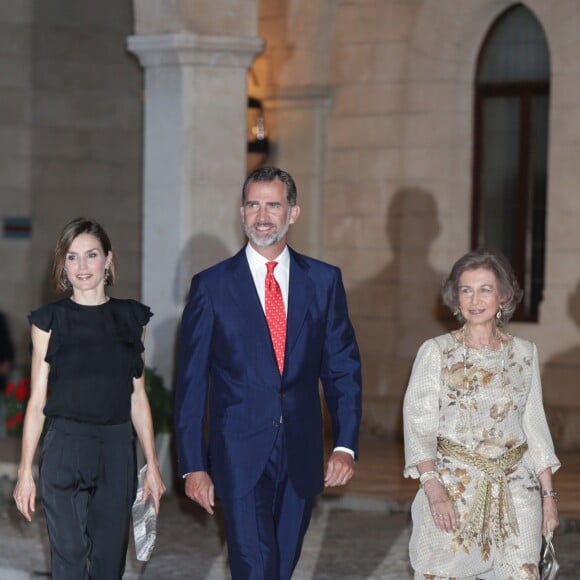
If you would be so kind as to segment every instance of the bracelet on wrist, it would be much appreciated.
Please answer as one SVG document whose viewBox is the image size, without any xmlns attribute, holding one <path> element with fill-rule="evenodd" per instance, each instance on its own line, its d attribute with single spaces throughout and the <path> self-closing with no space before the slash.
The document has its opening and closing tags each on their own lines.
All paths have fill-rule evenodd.
<svg viewBox="0 0 580 580">
<path fill-rule="evenodd" d="M 555 490 L 551 489 L 547 490 L 542 490 L 541 495 L 542 499 L 549 498 L 553 498 L 557 503 L 558 494 Z"/>
<path fill-rule="evenodd" d="M 420 485 L 423 486 L 426 482 L 430 480 L 435 479 L 441 482 L 440 476 L 439 475 L 437 471 L 431 470 L 433 471 L 428 471 L 421 474 L 419 478 Z"/>
</svg>

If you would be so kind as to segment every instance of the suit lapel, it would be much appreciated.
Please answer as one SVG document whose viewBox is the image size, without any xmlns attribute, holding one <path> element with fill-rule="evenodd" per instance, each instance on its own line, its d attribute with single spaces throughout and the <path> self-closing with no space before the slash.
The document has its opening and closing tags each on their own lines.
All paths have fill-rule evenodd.
<svg viewBox="0 0 580 580">
<path fill-rule="evenodd" d="M 245 250 L 243 249 L 232 258 L 230 267 L 232 274 L 231 283 L 229 287 L 229 291 L 233 301 L 238 307 L 243 316 L 253 325 L 257 325 L 266 332 L 269 338 L 269 333 L 264 313 L 257 293 L 252 275 L 245 254 Z"/>
<path fill-rule="evenodd" d="M 232 257 L 230 266 L 232 277 L 229 291 L 233 301 L 236 305 L 247 324 L 256 329 L 256 339 L 264 341 L 264 352 L 271 352 L 272 363 L 277 368 L 275 356 L 265 315 L 261 305 L 247 260 L 244 248 L 239 253 Z M 288 302 L 286 356 L 292 351 L 304 323 L 305 317 L 314 294 L 314 284 L 308 273 L 308 266 L 301 256 L 289 248 L 290 252 L 290 268 Z M 288 355 L 284 359 L 288 361 Z"/>
<path fill-rule="evenodd" d="M 314 295 L 314 287 L 313 282 L 308 273 L 308 266 L 299 254 L 290 249 L 290 269 L 289 286 L 288 307 L 286 353 L 287 355 L 292 351 L 304 323 L 306 313 Z"/>
<path fill-rule="evenodd" d="M 233 302 L 236 306 L 240 316 L 249 329 L 254 329 L 255 340 L 262 343 L 260 350 L 267 357 L 269 352 L 272 366 L 278 376 L 279 376 L 277 363 L 265 314 L 260 301 L 245 253 L 244 248 L 232 258 L 230 267 L 232 275 L 228 290 Z"/>
</svg>

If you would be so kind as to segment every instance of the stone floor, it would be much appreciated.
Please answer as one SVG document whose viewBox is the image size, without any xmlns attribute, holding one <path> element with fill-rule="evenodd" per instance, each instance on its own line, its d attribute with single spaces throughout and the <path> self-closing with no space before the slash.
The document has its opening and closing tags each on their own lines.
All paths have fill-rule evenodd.
<svg viewBox="0 0 580 580">
<path fill-rule="evenodd" d="M 317 503 L 294 580 L 410 580 L 412 576 L 408 565 L 407 546 L 410 529 L 409 516 L 405 506 L 392 502 L 323 496 Z M 219 513 L 212 517 L 206 515 L 189 501 L 174 493 L 164 498 L 158 524 L 158 541 L 150 562 L 144 565 L 136 561 L 131 548 L 124 580 L 225 580 L 229 578 L 223 536 L 223 524 Z M 4 479 L 0 502 L 0 580 L 30 580 L 50 577 L 47 539 L 43 514 L 39 508 L 32 524 L 25 522 L 17 513 L 7 494 L 12 483 Z M 562 566 L 560 580 L 578 580 L 580 576 L 580 527 L 577 520 L 566 520 L 563 529 L 559 530 L 555 542 Z"/>
<path fill-rule="evenodd" d="M 317 501 L 299 565 L 292 580 L 407 580 L 412 578 L 408 562 L 407 548 L 410 531 L 409 499 L 417 488 L 414 483 L 402 480 L 396 447 L 375 442 L 365 442 L 356 480 L 345 490 L 324 495 Z M 229 578 L 224 542 L 223 523 L 219 513 L 212 517 L 208 516 L 198 507 L 174 492 L 164 497 L 158 524 L 158 542 L 150 562 L 146 566 L 136 562 L 131 548 L 124 580 L 169 580 L 173 579 L 204 580 L 225 580 Z M 7 474 L 0 477 L 0 580 L 30 580 L 50 577 L 48 551 L 44 518 L 40 507 L 32 524 L 28 524 L 17 512 L 10 498 L 14 478 Z M 556 534 L 555 543 L 562 569 L 558 580 L 580 580 L 580 518 L 567 514 Z M 569 503 L 571 512 L 577 513 L 580 501 Z M 577 497 L 580 481 L 576 479 Z"/>
</svg>

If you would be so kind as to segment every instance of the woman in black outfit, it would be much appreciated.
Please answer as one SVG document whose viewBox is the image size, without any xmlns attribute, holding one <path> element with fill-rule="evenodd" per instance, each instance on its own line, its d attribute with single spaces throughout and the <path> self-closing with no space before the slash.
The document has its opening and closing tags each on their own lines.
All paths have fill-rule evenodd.
<svg viewBox="0 0 580 580">
<path fill-rule="evenodd" d="M 35 509 L 36 488 L 32 473 L 32 463 L 46 417 L 49 421 L 39 460 L 39 496 L 45 510 L 50 542 L 53 580 L 113 580 L 122 578 L 128 542 L 131 506 L 135 496 L 136 472 L 132 425 L 140 441 L 148 466 L 143 495 L 152 497 L 157 511 L 165 487 L 159 472 L 150 409 L 144 385 L 143 331 L 152 314 L 148 307 L 136 301 L 111 298 L 106 295 L 105 286 L 115 283 L 115 262 L 108 236 L 100 225 L 91 220 L 77 218 L 65 226 L 55 248 L 52 275 L 56 289 L 63 291 L 72 289 L 72 296 L 39 308 L 30 314 L 32 345 L 31 394 L 26 413 L 22 443 L 22 454 L 14 497 L 19 510 L 29 522 Z"/>
</svg>

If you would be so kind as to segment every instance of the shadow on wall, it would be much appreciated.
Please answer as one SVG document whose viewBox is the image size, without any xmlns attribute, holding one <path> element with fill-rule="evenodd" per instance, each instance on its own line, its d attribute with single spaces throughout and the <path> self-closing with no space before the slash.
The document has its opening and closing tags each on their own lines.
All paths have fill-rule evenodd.
<svg viewBox="0 0 580 580">
<path fill-rule="evenodd" d="M 222 241 L 214 236 L 202 234 L 191 237 L 182 248 L 171 289 L 173 300 L 181 312 L 187 300 L 192 277 L 197 273 L 228 257 L 231 253 Z M 170 384 L 166 386 L 174 393 L 178 366 L 180 316 L 166 318 L 154 327 L 152 331 L 152 336 L 155 346 L 154 355 L 151 361 L 151 366 L 155 368 L 167 368 L 166 362 L 170 360 L 173 371 Z M 183 481 L 174 470 L 173 484 L 172 488 L 179 493 L 183 493 Z M 171 437 L 171 465 L 177 465 L 177 451 L 175 445 L 175 437 Z"/>
<path fill-rule="evenodd" d="M 181 251 L 171 287 L 171 295 L 180 313 L 187 300 L 192 277 L 197 273 L 227 258 L 231 253 L 222 241 L 217 237 L 205 234 L 201 234 L 192 237 L 186 242 Z M 175 383 L 177 364 L 177 356 L 179 349 L 179 330 L 180 316 L 168 317 L 156 325 L 153 330 L 153 340 L 156 347 L 153 359 L 149 363 L 155 368 L 165 368 L 167 359 L 174 362 L 169 367 L 175 369 L 169 386 L 172 391 Z M 162 348 L 165 344 L 170 348 Z"/>
<path fill-rule="evenodd" d="M 361 349 L 365 395 L 363 432 L 375 434 L 401 435 L 401 404 L 413 361 L 419 346 L 428 338 L 445 333 L 457 325 L 440 299 L 440 288 L 445 275 L 435 270 L 429 263 L 429 248 L 438 235 L 440 230 L 436 201 L 431 193 L 419 188 L 407 187 L 396 191 L 389 205 L 386 218 L 386 233 L 393 257 L 378 274 L 348 292 L 349 307 Z"/>
<path fill-rule="evenodd" d="M 580 451 L 580 431 L 577 427 L 580 423 L 580 391 L 577 387 L 580 383 L 580 343 L 578 345 L 555 355 L 546 362 L 543 369 L 542 380 L 544 403 L 552 435 L 557 451 Z M 571 318 L 580 329 L 580 280 L 574 291 L 570 295 L 568 301 L 568 312 Z"/>
</svg>

